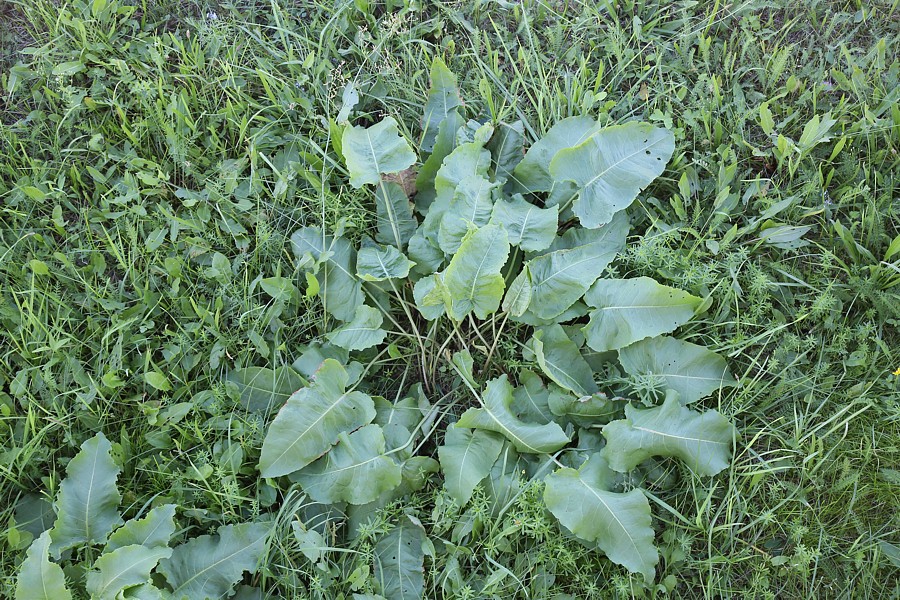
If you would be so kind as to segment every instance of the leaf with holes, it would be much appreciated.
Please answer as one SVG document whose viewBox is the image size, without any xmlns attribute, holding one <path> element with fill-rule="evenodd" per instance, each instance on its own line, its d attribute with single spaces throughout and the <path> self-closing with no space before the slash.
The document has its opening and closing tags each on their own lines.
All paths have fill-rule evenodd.
<svg viewBox="0 0 900 600">
<path fill-rule="evenodd" d="M 655 456 L 677 457 L 698 475 L 707 476 L 714 475 L 727 468 L 731 461 L 731 450 L 736 428 L 716 410 L 708 410 L 702 413 L 683 407 L 674 394 L 669 394 L 662 406 L 640 410 L 628 404 L 625 409 L 625 419 L 611 422 L 602 429 L 608 443 L 601 452 L 613 470 L 624 472 L 629 471 L 648 458 Z"/>
<path fill-rule="evenodd" d="M 376 588 L 387 600 L 421 600 L 424 593 L 424 554 L 423 545 L 427 537 L 420 523 L 412 517 L 403 515 L 400 523 L 388 534 L 379 539 L 375 547 L 375 574 Z"/>
<path fill-rule="evenodd" d="M 572 207 L 584 228 L 596 228 L 611 221 L 615 213 L 625 208 L 633 202 L 639 192 L 660 175 L 674 152 L 674 136 L 670 131 L 644 123 L 631 122 L 622 125 L 607 127 L 575 147 L 560 150 L 551 161 L 550 172 L 554 180 L 564 182 L 571 181 L 577 186 L 577 197 Z"/>
</svg>

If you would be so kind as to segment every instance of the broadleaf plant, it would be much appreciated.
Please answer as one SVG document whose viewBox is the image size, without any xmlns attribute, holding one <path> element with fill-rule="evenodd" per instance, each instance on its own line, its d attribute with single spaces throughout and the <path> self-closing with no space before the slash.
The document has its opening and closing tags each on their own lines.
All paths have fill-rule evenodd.
<svg viewBox="0 0 900 600">
<path fill-rule="evenodd" d="M 31 544 L 17 576 L 15 600 L 65 600 L 74 597 L 66 582 L 66 573 L 84 572 L 84 577 L 72 589 L 84 588 L 85 593 L 77 596 L 101 600 L 136 597 L 149 597 L 167 600 L 207 600 L 229 596 L 245 571 L 255 572 L 265 551 L 272 524 L 264 521 L 240 523 L 219 528 L 218 535 L 193 537 L 173 548 L 169 545 L 176 533 L 175 504 L 159 504 L 144 515 L 124 522 L 118 508 L 120 497 L 116 483 L 119 470 L 112 456 L 112 445 L 101 432 L 83 443 L 80 450 L 70 462 L 55 502 L 57 517 L 53 527 L 44 531 Z M 65 572 L 51 557 L 70 563 Z"/>
<path fill-rule="evenodd" d="M 469 119 L 447 65 L 436 59 L 431 72 L 432 87 L 424 117 L 419 159 L 391 116 L 365 126 L 346 124 L 341 145 L 352 187 L 370 186 L 378 233 L 353 234 L 304 226 L 291 236 L 300 270 L 316 278 L 324 312 L 318 339 L 294 365 L 312 382 L 294 391 L 268 426 L 259 461 L 259 472 L 284 490 L 298 488 L 314 501 L 347 513 L 353 537 L 380 506 L 426 485 L 437 468 L 424 442 L 432 434 L 447 500 L 464 508 L 478 493 L 501 510 L 523 491 L 518 479 L 524 472 L 543 488 L 543 502 L 565 531 L 652 583 L 658 558 L 650 504 L 642 488 L 622 489 L 622 475 L 657 457 L 674 457 L 698 475 L 712 476 L 729 466 L 735 429 L 720 413 L 684 407 L 735 383 L 722 356 L 676 337 L 703 305 L 704 299 L 647 278 L 610 276 L 631 229 L 628 207 L 664 170 L 674 150 L 674 135 L 654 125 L 634 121 L 606 127 L 586 115 L 561 120 L 525 151 L 523 124 Z M 422 548 L 435 552 L 421 523 L 406 516 L 376 537 L 376 589 L 387 599 L 422 597 Z M 393 183 L 393 172 L 417 169 L 415 194 Z M 398 380 L 377 375 L 383 364 L 403 374 Z M 393 402 L 379 396 L 385 389 L 398 396 Z"/>
</svg>

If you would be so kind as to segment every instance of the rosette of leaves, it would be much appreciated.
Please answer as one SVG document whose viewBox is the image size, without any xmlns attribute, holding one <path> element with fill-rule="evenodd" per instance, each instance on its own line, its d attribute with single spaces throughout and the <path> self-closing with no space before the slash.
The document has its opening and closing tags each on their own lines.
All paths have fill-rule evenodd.
<svg viewBox="0 0 900 600">
<path fill-rule="evenodd" d="M 662 173 L 675 148 L 671 132 L 637 121 L 603 127 L 587 116 L 561 120 L 526 150 L 522 125 L 467 120 L 452 73 L 436 59 L 426 115 L 428 155 L 417 156 L 391 117 L 370 125 L 346 125 L 342 146 L 351 186 L 370 189 L 378 217 L 375 237 L 354 249 L 346 238 L 308 226 L 294 232 L 294 249 L 300 266 L 325 284 L 318 289 L 327 315 L 322 333 L 326 345 L 363 364 L 381 348 L 421 384 L 427 398 L 464 397 L 471 406 L 437 435 L 440 477 L 450 497 L 465 505 L 480 484 L 495 490 L 505 471 L 496 464 L 514 454 L 526 464 L 566 464 L 562 469 L 535 469 L 543 479 L 545 504 L 563 528 L 614 561 L 652 581 L 658 559 L 649 502 L 642 489 L 621 490 L 622 476 L 653 457 L 674 457 L 699 476 L 712 476 L 729 466 L 735 429 L 718 411 L 698 411 L 687 405 L 735 383 L 723 358 L 706 348 L 672 337 L 702 307 L 702 299 L 647 278 L 605 278 L 603 273 L 625 246 L 630 227 L 626 208 Z M 405 399 L 393 403 L 362 391 L 376 386 L 365 377 L 351 382 L 346 361 L 324 358 L 308 374 L 313 381 L 291 394 L 268 428 L 259 464 L 262 475 L 300 486 L 314 501 L 362 512 L 422 487 L 433 464 L 410 466 L 414 449 L 433 415 L 433 403 Z M 667 390 L 665 401 L 652 407 L 605 395 L 597 371 L 606 362 L 633 378 L 653 377 Z M 533 365 L 530 370 L 506 368 L 497 362 L 498 346 L 524 348 L 516 363 Z M 390 181 L 393 173 L 417 167 L 416 196 Z M 388 598 L 420 598 L 422 585 L 394 585 Z M 424 535 L 406 523 L 390 539 Z M 441 365 L 456 378 L 441 380 Z"/>
<path fill-rule="evenodd" d="M 101 432 L 82 444 L 80 451 L 69 463 L 55 502 L 56 519 L 54 525 L 39 535 L 28 549 L 17 576 L 15 600 L 64 600 L 76 597 L 88 597 L 98 600 L 116 600 L 120 598 L 157 598 L 165 600 L 193 600 L 216 599 L 230 595 L 245 571 L 255 572 L 264 554 L 271 527 L 268 523 L 251 522 L 219 527 L 216 534 L 195 537 L 173 547 L 170 543 L 176 532 L 176 505 L 164 504 L 152 508 L 140 517 L 123 522 L 118 506 L 121 499 L 116 483 L 120 469 L 111 456 L 111 444 Z M 79 581 L 67 581 L 66 572 L 85 574 Z M 97 556 L 92 562 L 77 561 L 80 555 Z M 69 563 L 74 569 L 64 571 L 60 563 Z"/>
</svg>

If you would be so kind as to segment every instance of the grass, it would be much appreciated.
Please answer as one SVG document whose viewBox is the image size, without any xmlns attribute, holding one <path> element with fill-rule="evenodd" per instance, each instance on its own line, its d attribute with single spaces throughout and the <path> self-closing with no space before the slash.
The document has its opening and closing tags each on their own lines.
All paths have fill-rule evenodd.
<svg viewBox="0 0 900 600">
<path fill-rule="evenodd" d="M 269 512 L 279 515 L 269 559 L 254 582 L 278 597 L 330 598 L 367 589 L 375 540 L 402 513 L 418 515 L 437 543 L 456 544 L 474 529 L 463 554 L 425 560 L 427 598 L 587 598 L 626 597 L 891 598 L 900 595 L 900 360 L 900 202 L 898 198 L 900 131 L 900 11 L 896 1 L 714 2 L 461 2 L 218 3 L 37 1 L 3 4 L 0 57 L 0 200 L 0 520 L 10 528 L 0 548 L 0 596 L 12 598 L 17 567 L 38 527 L 39 497 L 52 499 L 79 444 L 100 429 L 114 442 L 126 512 L 132 516 L 149 502 L 177 502 L 182 526 L 193 535 Z M 736 421 L 740 435 L 732 469 L 708 481 L 662 462 L 656 479 L 641 483 L 654 496 L 657 540 L 663 555 L 655 589 L 644 590 L 621 569 L 558 533 L 540 502 L 540 486 L 523 481 L 503 513 L 492 502 L 502 490 L 481 490 L 466 511 L 452 505 L 437 483 L 381 511 L 355 541 L 332 537 L 320 567 L 307 560 L 291 530 L 294 514 L 309 524 L 329 519 L 296 495 L 283 497 L 254 469 L 266 424 L 237 410 L 225 375 L 236 367 L 290 365 L 301 346 L 320 334 L 323 316 L 314 299 L 283 307 L 261 290 L 261 277 L 301 277 L 287 238 L 300 225 L 344 226 L 357 239 L 374 226 L 374 203 L 347 185 L 347 173 L 335 147 L 335 119 L 348 81 L 362 91 L 353 122 L 368 123 L 393 115 L 411 140 L 417 140 L 431 57 L 445 57 L 474 113 L 498 120 L 522 120 L 531 141 L 564 116 L 589 114 L 611 123 L 639 117 L 674 131 L 677 151 L 663 176 L 637 206 L 637 236 L 615 268 L 620 276 L 646 275 L 712 300 L 709 311 L 683 334 L 725 354 L 743 387 L 708 403 Z"/>
</svg>

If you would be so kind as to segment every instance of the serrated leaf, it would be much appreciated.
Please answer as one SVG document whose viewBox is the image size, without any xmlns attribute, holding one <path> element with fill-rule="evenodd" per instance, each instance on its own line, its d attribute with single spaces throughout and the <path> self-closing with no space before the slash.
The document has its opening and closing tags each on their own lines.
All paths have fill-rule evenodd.
<svg viewBox="0 0 900 600">
<path fill-rule="evenodd" d="M 259 469 L 263 477 L 276 477 L 294 472 L 310 464 L 330 449 L 338 440 L 341 433 L 355 430 L 371 422 L 375 415 L 374 403 L 370 397 L 360 392 L 344 392 L 349 378 L 344 366 L 332 359 L 326 359 L 319 368 L 312 386 L 300 390 L 292 395 L 273 421 L 265 438 L 260 456 Z"/>
<path fill-rule="evenodd" d="M 444 477 L 444 486 L 452 498 L 461 506 L 467 504 L 476 486 L 489 474 L 503 447 L 503 438 L 495 433 L 483 430 L 469 430 L 461 427 L 449 426 L 446 430 L 444 444 L 438 448 L 438 454 Z"/>
<path fill-rule="evenodd" d="M 111 532 L 123 522 L 117 508 L 121 499 L 115 483 L 120 470 L 110 455 L 111 444 L 101 432 L 83 443 L 79 452 L 69 463 L 66 470 L 67 476 L 61 483 L 56 502 L 57 521 L 50 533 L 52 540 L 51 550 L 56 558 L 65 550 L 82 544 L 103 544 Z"/>
<path fill-rule="evenodd" d="M 658 557 L 654 542 L 649 502 L 641 491 L 634 489 L 624 494 L 607 491 L 611 481 L 611 473 L 603 458 L 598 454 L 593 454 L 579 470 L 568 468 L 560 469 L 545 478 L 544 500 L 547 507 L 560 523 L 581 539 L 594 543 L 614 562 L 624 566 L 633 572 L 643 574 L 648 583 L 653 580 Z"/>
<path fill-rule="evenodd" d="M 619 350 L 619 360 L 627 373 L 633 376 L 653 375 L 662 378 L 667 388 L 677 391 L 683 404 L 687 404 L 698 400 L 723 387 L 737 386 L 737 384 L 728 371 L 727 364 L 722 357 L 704 347 L 666 336 L 660 336 L 639 341 Z"/>
<path fill-rule="evenodd" d="M 92 600 L 116 600 L 120 592 L 125 589 L 149 582 L 151 572 L 160 560 L 172 556 L 173 549 L 165 546 L 147 547 L 139 545 L 129 545 L 118 548 L 99 557 L 94 563 L 91 570 L 86 574 L 86 587 L 91 596 Z"/>
<path fill-rule="evenodd" d="M 319 285 L 318 295 L 322 300 L 324 309 L 340 321 L 351 321 L 355 315 L 356 308 L 362 304 L 364 299 L 360 281 L 356 277 L 356 252 L 346 239 L 327 235 L 319 227 L 303 227 L 291 236 L 292 247 L 296 257 L 301 260 L 308 252 L 316 262 L 322 260 L 324 253 L 328 253 L 321 266 L 322 273 L 317 277 Z"/>
<path fill-rule="evenodd" d="M 510 180 L 517 165 L 523 160 L 524 134 L 524 126 L 521 120 L 509 124 L 501 122 L 487 146 L 491 152 L 495 168 L 494 173 L 494 180 Z"/>
<path fill-rule="evenodd" d="M 350 185 L 358 189 L 367 184 L 377 184 L 380 180 L 380 174 L 401 172 L 415 163 L 416 157 L 408 142 L 400 134 L 396 120 L 391 117 L 386 117 L 381 121 L 367 128 L 357 126 L 344 128 L 342 139 L 342 152 L 350 174 Z"/>
<path fill-rule="evenodd" d="M 581 144 L 600 129 L 599 125 L 595 119 L 584 116 L 577 116 L 564 119 L 554 124 L 541 139 L 537 141 L 531 146 L 523 159 L 514 170 L 514 178 L 523 190 L 530 193 L 551 191 L 554 185 L 554 180 L 550 173 L 550 165 L 552 160 L 560 150 Z"/>
<path fill-rule="evenodd" d="M 356 310 L 356 314 L 352 321 L 327 334 L 327 339 L 336 346 L 350 350 L 363 350 L 380 344 L 386 336 L 386 332 L 381 327 L 383 320 L 383 316 L 380 310 L 362 304 Z"/>
<path fill-rule="evenodd" d="M 577 146 L 559 151 L 550 163 L 550 172 L 556 181 L 573 181 L 579 192 L 572 209 L 584 228 L 595 228 L 610 222 L 614 214 L 632 203 L 640 191 L 661 175 L 674 151 L 674 136 L 670 131 L 644 123 L 631 122 L 621 125 L 605 128 Z"/>
<path fill-rule="evenodd" d="M 448 314 L 457 321 L 461 320 L 472 311 L 480 319 L 485 319 L 499 307 L 503 294 L 505 284 L 501 271 L 510 251 L 505 230 L 491 224 L 466 234 L 458 251 L 451 260 L 443 276 L 443 282 L 448 295 L 447 310 Z"/>
<path fill-rule="evenodd" d="M 26 556 L 20 567 L 16 582 L 16 600 L 71 600 L 72 596 L 66 586 L 64 571 L 60 566 L 50 561 L 48 556 L 51 543 L 50 532 L 46 530 L 33 542 L 26 552 Z"/>
<path fill-rule="evenodd" d="M 492 192 L 496 185 L 480 175 L 473 175 L 462 179 L 456 189 L 439 227 L 438 243 L 443 252 L 450 254 L 457 252 L 463 238 L 471 227 L 481 227 L 489 223 L 493 207 Z"/>
<path fill-rule="evenodd" d="M 642 339 L 668 333 L 690 320 L 703 300 L 681 290 L 662 285 L 647 276 L 633 279 L 602 279 L 597 281 L 585 295 L 585 300 L 592 308 L 590 322 L 583 329 L 587 343 L 595 351 L 602 352 L 622 348 Z"/>
<path fill-rule="evenodd" d="M 669 394 L 662 406 L 640 410 L 630 405 L 625 406 L 625 419 L 611 422 L 602 429 L 608 443 L 601 452 L 612 469 L 621 472 L 629 471 L 648 458 L 655 456 L 675 457 L 680 459 L 692 470 L 700 476 L 713 476 L 730 466 L 732 444 L 736 429 L 728 420 L 715 410 L 708 410 L 702 413 L 683 407 L 674 394 Z"/>
<path fill-rule="evenodd" d="M 376 221 L 377 229 L 376 240 L 381 243 L 392 245 L 402 251 L 418 227 L 418 223 L 412 211 L 412 207 L 404 190 L 399 184 L 392 182 L 381 182 L 376 189 Z"/>
<path fill-rule="evenodd" d="M 423 116 L 422 125 L 424 132 L 421 149 L 426 152 L 431 152 L 434 147 L 440 124 L 456 109 L 462 106 L 462 100 L 457 85 L 457 78 L 439 57 L 435 57 L 432 62 L 430 73 L 430 86 Z"/>
<path fill-rule="evenodd" d="M 553 324 L 535 332 L 533 337 L 535 354 L 538 364 L 547 376 L 559 385 L 573 392 L 579 396 L 588 396 L 597 392 L 599 388 L 593 378 L 593 371 L 580 353 L 576 344 L 570 339 L 560 324 Z"/>
<path fill-rule="evenodd" d="M 292 368 L 287 365 L 273 369 L 261 367 L 249 367 L 236 369 L 228 373 L 226 380 L 236 384 L 240 393 L 240 406 L 245 410 L 266 414 L 273 409 L 282 405 L 290 395 L 306 385 L 306 381 Z"/>
<path fill-rule="evenodd" d="M 150 548 L 167 546 L 171 537 L 175 531 L 175 525 L 174 518 L 176 506 L 171 503 L 153 508 L 143 518 L 130 520 L 110 535 L 104 552 L 110 552 L 122 547 L 136 544 Z"/>
<path fill-rule="evenodd" d="M 173 549 L 172 556 L 159 562 L 158 570 L 173 589 L 172 596 L 177 599 L 199 600 L 216 599 L 227 596 L 246 570 L 254 574 L 266 550 L 266 540 L 270 532 L 270 525 L 263 523 L 242 523 L 244 524 L 222 526 L 217 531 L 217 535 L 206 535 L 195 537 Z"/>
<path fill-rule="evenodd" d="M 582 297 L 624 246 L 629 227 L 627 217 L 623 214 L 616 216 L 609 224 L 598 230 L 587 230 L 571 229 L 551 246 L 550 252 L 534 258 L 526 263 L 532 284 L 529 312 L 538 318 L 548 320 L 556 318 Z"/>
<path fill-rule="evenodd" d="M 366 504 L 375 500 L 383 493 L 395 488 L 401 483 L 401 467 L 385 454 L 385 440 L 381 426 L 371 424 L 351 433 L 340 433 L 338 443 L 323 457 L 291 476 L 313 500 L 325 504 L 344 502 L 356 505 Z"/>
<path fill-rule="evenodd" d="M 527 423 L 518 419 L 512 412 L 513 390 L 506 376 L 504 375 L 488 382 L 482 400 L 482 408 L 469 408 L 460 418 L 456 426 L 493 431 L 501 434 L 509 440 L 519 452 L 540 454 L 553 452 L 565 446 L 570 440 L 558 424 L 552 422 L 544 424 Z"/>
<path fill-rule="evenodd" d="M 491 217 L 491 223 L 501 225 L 507 232 L 510 244 L 519 246 L 528 253 L 548 249 L 555 238 L 558 226 L 558 206 L 542 209 L 524 200 L 521 195 L 516 194 L 510 201 L 500 199 L 495 203 Z"/>
<path fill-rule="evenodd" d="M 423 544 L 426 538 L 425 531 L 418 522 L 407 516 L 403 516 L 400 524 L 389 533 L 378 540 L 375 549 L 375 578 L 377 590 L 388 600 L 421 600 L 424 592 L 424 557 Z"/>
</svg>

